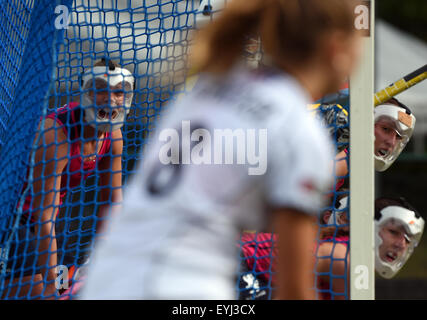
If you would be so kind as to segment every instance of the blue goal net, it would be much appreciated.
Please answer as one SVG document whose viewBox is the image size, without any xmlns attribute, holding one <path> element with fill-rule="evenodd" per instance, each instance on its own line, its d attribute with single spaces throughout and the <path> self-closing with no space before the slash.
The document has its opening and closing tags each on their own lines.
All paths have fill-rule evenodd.
<svg viewBox="0 0 427 320">
<path fill-rule="evenodd" d="M 69 300 L 78 297 L 79 285 L 84 282 L 92 251 L 104 221 L 108 220 L 120 198 L 117 192 L 128 180 L 143 155 L 147 137 L 154 128 L 161 112 L 170 100 L 191 89 L 186 72 L 186 58 L 197 15 L 204 15 L 212 9 L 208 6 L 199 12 L 200 0 L 125 1 L 113 0 L 0 0 L 0 167 L 0 295 L 2 299 L 34 299 L 52 297 Z M 320 212 L 318 242 L 313 244 L 313 258 L 316 262 L 314 288 L 318 298 L 331 299 L 338 297 L 348 298 L 347 274 L 334 274 L 331 266 L 336 261 L 347 264 L 348 224 L 337 222 L 337 213 L 349 211 L 340 199 L 348 195 L 347 174 L 338 177 L 329 198 L 331 203 Z M 274 295 L 275 280 L 276 234 L 257 230 L 243 232 L 237 244 L 240 254 L 236 257 L 240 266 L 236 273 L 236 299 L 271 299 Z M 92 89 L 105 89 L 101 81 L 86 82 L 87 73 L 110 80 L 120 78 L 119 94 L 131 99 L 120 135 L 88 136 L 81 126 L 85 114 L 80 107 Z M 343 88 L 339 93 L 323 98 L 308 108 L 325 124 L 336 144 L 337 163 L 348 159 L 348 88 Z M 109 69 L 108 74 L 96 73 L 100 66 Z M 131 77 L 123 76 L 124 69 L 130 71 Z"/>
</svg>

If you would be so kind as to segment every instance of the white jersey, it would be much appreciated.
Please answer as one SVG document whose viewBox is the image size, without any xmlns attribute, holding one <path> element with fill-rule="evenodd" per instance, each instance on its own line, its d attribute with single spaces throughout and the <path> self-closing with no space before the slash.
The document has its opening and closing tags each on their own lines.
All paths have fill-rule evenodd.
<svg viewBox="0 0 427 320">
<path fill-rule="evenodd" d="M 292 208 L 311 214 L 317 214 L 323 204 L 324 192 L 332 186 L 333 150 L 326 132 L 307 111 L 308 96 L 294 79 L 285 75 L 258 73 L 238 68 L 220 81 L 208 76 L 201 76 L 191 92 L 169 106 L 146 150 L 145 159 L 125 190 L 123 208 L 114 220 L 107 240 L 97 248 L 82 298 L 87 299 L 235 299 L 234 278 L 237 272 L 239 231 L 246 229 L 261 229 L 269 220 L 267 208 Z"/>
</svg>

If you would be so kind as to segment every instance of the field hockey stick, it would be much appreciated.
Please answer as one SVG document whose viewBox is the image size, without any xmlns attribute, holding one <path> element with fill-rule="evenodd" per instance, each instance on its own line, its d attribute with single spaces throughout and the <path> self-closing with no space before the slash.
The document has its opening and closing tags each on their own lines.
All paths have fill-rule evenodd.
<svg viewBox="0 0 427 320">
<path fill-rule="evenodd" d="M 377 92 L 374 96 L 374 105 L 375 107 L 385 102 L 394 96 L 398 94 L 419 83 L 427 78 L 427 64 L 422 67 L 416 70 L 393 83 L 387 87 Z"/>
</svg>

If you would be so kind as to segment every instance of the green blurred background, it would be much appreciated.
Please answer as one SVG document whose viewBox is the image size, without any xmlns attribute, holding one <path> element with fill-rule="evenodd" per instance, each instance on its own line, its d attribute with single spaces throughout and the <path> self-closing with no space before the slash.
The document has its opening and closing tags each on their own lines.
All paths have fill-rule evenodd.
<svg viewBox="0 0 427 320">
<path fill-rule="evenodd" d="M 377 196 L 403 196 L 421 212 L 427 218 L 427 142 L 424 146 L 424 152 L 415 154 L 412 140 L 399 158 L 385 173 L 376 174 L 376 180 Z M 384 280 L 377 276 L 376 285 L 376 299 L 427 299 L 427 232 L 425 232 L 421 243 L 400 273 L 394 278 L 390 280 Z M 427 0 L 376 0 L 376 19 L 382 19 L 396 27 L 415 36 L 427 44 Z M 421 83 L 426 89 L 427 98 L 427 83 Z M 389 79 L 393 82 L 398 79 Z"/>
<path fill-rule="evenodd" d="M 427 0 L 376 0 L 376 17 L 384 20 L 405 31 L 410 33 L 427 42 Z"/>
</svg>

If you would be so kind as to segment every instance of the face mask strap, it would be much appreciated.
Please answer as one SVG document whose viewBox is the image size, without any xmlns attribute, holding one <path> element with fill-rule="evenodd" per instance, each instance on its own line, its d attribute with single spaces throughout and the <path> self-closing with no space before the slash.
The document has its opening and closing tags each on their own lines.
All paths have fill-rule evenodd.
<svg viewBox="0 0 427 320">
<path fill-rule="evenodd" d="M 393 102 L 394 100 L 401 108 L 405 109 L 406 114 L 411 115 L 412 113 L 410 109 L 405 105 L 398 100 L 399 99 L 393 98 Z"/>
</svg>

